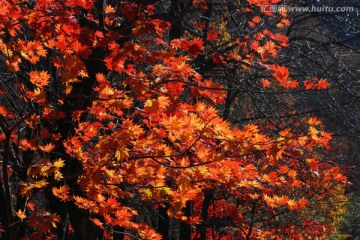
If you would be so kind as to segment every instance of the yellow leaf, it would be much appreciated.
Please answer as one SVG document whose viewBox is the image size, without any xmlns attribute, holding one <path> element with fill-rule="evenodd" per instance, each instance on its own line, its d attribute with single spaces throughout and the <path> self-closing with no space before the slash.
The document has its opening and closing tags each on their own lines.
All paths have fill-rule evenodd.
<svg viewBox="0 0 360 240">
<path fill-rule="evenodd" d="M 162 187 L 158 188 L 158 195 L 162 197 L 166 197 L 165 196 L 170 194 L 171 193 L 171 189 L 168 187 Z"/>
<path fill-rule="evenodd" d="M 18 217 L 22 220 L 26 218 L 26 216 L 25 211 L 19 210 L 16 212 L 17 217 Z"/>
<path fill-rule="evenodd" d="M 181 190 L 183 190 L 189 187 L 190 185 L 190 178 L 186 176 L 185 176 L 181 178 L 180 178 L 178 182 L 179 188 Z"/>
<path fill-rule="evenodd" d="M 309 131 L 311 135 L 311 138 L 314 140 L 318 140 L 319 139 L 317 135 L 319 132 L 316 128 L 312 127 L 311 128 L 310 126 Z"/>
<path fill-rule="evenodd" d="M 57 171 L 54 173 L 54 176 L 55 180 L 59 181 L 63 179 L 63 176 L 61 172 Z"/>
<path fill-rule="evenodd" d="M 65 164 L 64 165 L 64 160 L 63 160 L 60 158 L 54 162 L 53 165 L 54 167 L 58 168 L 62 168 Z"/>
<path fill-rule="evenodd" d="M 85 78 L 87 78 L 88 77 L 88 73 L 86 71 L 82 70 L 80 70 L 78 74 L 78 76 Z"/>
<path fill-rule="evenodd" d="M 37 188 L 41 188 L 45 187 L 48 183 L 48 182 L 44 180 L 42 180 L 35 182 L 33 185 L 33 187 Z"/>
<path fill-rule="evenodd" d="M 125 158 L 129 156 L 129 149 L 128 149 L 124 147 L 119 148 L 121 149 L 116 150 L 115 155 L 116 159 L 119 161 L 120 161 Z"/>
<path fill-rule="evenodd" d="M 152 191 L 151 190 L 147 188 L 148 189 L 143 189 L 142 192 L 146 194 L 147 197 L 152 197 Z"/>
<path fill-rule="evenodd" d="M 287 202 L 289 209 L 295 209 L 297 206 L 297 204 L 295 200 L 292 199 Z"/>
<path fill-rule="evenodd" d="M 45 165 L 41 167 L 40 170 L 40 174 L 43 176 L 48 176 L 50 172 L 50 168 L 51 170 L 50 166 Z"/>
</svg>

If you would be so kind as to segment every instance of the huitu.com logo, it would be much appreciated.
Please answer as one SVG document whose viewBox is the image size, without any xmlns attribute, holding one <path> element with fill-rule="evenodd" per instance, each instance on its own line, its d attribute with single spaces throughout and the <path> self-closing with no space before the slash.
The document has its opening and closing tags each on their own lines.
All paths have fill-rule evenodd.
<svg viewBox="0 0 360 240">
<path fill-rule="evenodd" d="M 330 12 L 328 13 L 335 12 L 358 12 L 358 9 L 354 7 L 348 6 L 341 6 L 337 7 L 331 6 L 314 6 L 314 5 L 306 7 L 291 6 L 285 5 L 266 5 L 262 6 L 262 12 L 273 12 L 273 13 L 285 11 L 290 12 L 324 12 L 322 13 Z"/>
</svg>

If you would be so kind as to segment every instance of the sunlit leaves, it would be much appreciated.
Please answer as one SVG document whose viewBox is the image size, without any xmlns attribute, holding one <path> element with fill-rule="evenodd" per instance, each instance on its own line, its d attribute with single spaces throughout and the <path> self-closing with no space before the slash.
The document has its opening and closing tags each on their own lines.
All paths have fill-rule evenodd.
<svg viewBox="0 0 360 240">
<path fill-rule="evenodd" d="M 330 84 L 327 80 L 323 79 L 313 78 L 314 79 L 304 81 L 304 85 L 306 90 L 319 90 L 328 88 L 330 85 Z"/>
<path fill-rule="evenodd" d="M 129 149 L 128 149 L 124 147 L 120 147 L 120 148 L 116 150 L 115 155 L 116 159 L 119 161 L 123 160 L 123 159 L 128 157 L 129 155 Z"/>
<path fill-rule="evenodd" d="M 296 88 L 300 85 L 299 84 L 297 80 L 290 79 L 289 72 L 288 68 L 287 68 L 283 66 L 273 65 L 269 68 L 274 71 L 273 76 L 279 83 L 282 87 L 287 88 Z"/>
<path fill-rule="evenodd" d="M 25 213 L 25 211 L 23 211 L 20 209 L 16 212 L 16 216 L 20 218 L 22 220 L 23 220 L 27 217 Z"/>
<path fill-rule="evenodd" d="M 162 1 L 149 5 L 126 1 L 104 6 L 103 14 L 94 8 L 94 1 L 68 0 L 64 1 L 36 1 L 31 9 L 25 3 L 0 3 L 0 49 L 4 62 L 4 76 L 11 76 L 9 88 L 1 89 L 2 103 L 0 113 L 5 120 L 1 127 L 1 143 L 10 135 L 11 169 L 12 179 L 19 179 L 19 194 L 30 198 L 53 194 L 58 204 L 73 204 L 91 214 L 91 222 L 104 231 L 104 237 L 110 237 L 115 227 L 120 227 L 136 238 L 161 239 L 148 222 L 160 206 L 167 206 L 171 222 L 187 222 L 196 230 L 211 223 L 221 224 L 214 229 L 208 228 L 210 236 L 268 239 L 279 230 L 290 234 L 293 229 L 309 228 L 301 225 L 302 220 L 309 220 L 311 216 L 308 209 L 316 207 L 316 201 L 331 201 L 332 187 L 347 181 L 341 169 L 327 163 L 316 150 L 330 147 L 331 134 L 326 132 L 320 120 L 313 118 L 299 120 L 297 130 L 268 124 L 273 117 L 265 116 L 267 122 L 259 120 L 227 98 L 247 84 L 231 85 L 226 72 L 232 72 L 246 76 L 262 76 L 249 83 L 268 92 L 280 88 L 293 89 L 299 86 L 298 81 L 291 78 L 291 70 L 284 65 L 268 65 L 270 61 L 280 56 L 279 51 L 289 43 L 286 36 L 262 28 L 267 18 L 254 8 L 278 1 L 248 1 L 247 9 L 234 5 L 234 14 L 240 13 L 250 22 L 244 31 L 249 35 L 233 34 L 225 18 L 194 19 L 184 24 L 190 16 L 178 16 L 184 20 L 168 19 L 166 15 L 159 17 Z M 27 222 L 35 233 L 40 233 L 40 238 L 53 231 L 60 220 L 58 216 L 44 210 L 36 199 L 29 199 L 37 204 L 28 206 L 26 211 L 17 209 L 13 211 L 18 218 Z M 189 3 L 189 11 L 198 17 L 208 9 L 208 1 L 198 0 Z M 323 79 L 304 80 L 305 90 L 327 89 L 330 83 Z M 232 125 L 230 121 L 238 114 L 253 120 Z M 172 27 L 182 27 L 185 33 L 170 40 Z M 213 193 L 211 204 L 205 215 L 204 200 L 208 192 Z M 283 27 L 290 24 L 283 14 L 275 23 Z M 191 216 L 186 216 L 183 210 L 189 202 L 192 206 Z M 232 111 L 227 122 L 221 117 L 226 108 Z M 293 213 L 297 226 L 288 220 L 287 212 Z M 7 104 L 16 98 L 22 104 L 17 110 L 17 104 Z M 240 92 L 255 94 L 257 90 L 250 88 Z M 15 175 L 20 171 L 27 173 L 20 179 Z M 255 219 L 253 226 L 249 225 L 252 211 Z M 11 135 L 2 133 L 12 130 Z"/>
<path fill-rule="evenodd" d="M 58 159 L 52 163 L 48 160 L 44 160 L 30 166 L 27 172 L 28 176 L 31 177 L 35 178 L 39 176 L 46 177 L 51 176 L 49 175 L 54 175 L 55 179 L 58 180 L 62 179 L 62 175 L 60 171 L 60 169 L 64 166 L 64 162 L 62 159 Z"/>
<path fill-rule="evenodd" d="M 179 48 L 185 51 L 187 51 L 192 55 L 196 55 L 200 53 L 200 52 L 204 50 L 204 44 L 202 40 L 198 38 L 193 39 L 195 40 L 179 39 L 175 39 L 171 41 L 171 47 L 174 49 L 179 49 Z M 217 38 L 217 34 L 212 32 L 210 32 L 210 40 L 214 40 Z"/>
<path fill-rule="evenodd" d="M 48 144 L 47 144 L 43 146 L 39 146 L 39 149 L 45 152 L 49 152 L 48 153 L 52 151 L 55 147 L 54 144 L 50 143 Z"/>
<path fill-rule="evenodd" d="M 65 3 L 67 6 L 75 8 L 73 7 L 80 7 L 84 9 L 91 9 L 93 6 L 95 0 L 66 0 Z"/>
<path fill-rule="evenodd" d="M 62 201 L 64 201 L 64 202 L 69 200 L 70 199 L 69 192 L 70 188 L 66 185 L 64 185 L 57 188 L 55 187 L 52 188 L 52 192 L 54 196 L 58 198 Z"/>
<path fill-rule="evenodd" d="M 116 10 L 114 9 L 115 8 L 109 5 L 107 5 L 104 10 L 105 13 L 107 14 L 111 14 L 116 12 Z"/>
<path fill-rule="evenodd" d="M 33 71 L 29 73 L 30 81 L 32 83 L 36 86 L 41 88 L 42 87 L 47 86 L 49 84 L 50 74 L 48 72 L 44 71 Z"/>
<path fill-rule="evenodd" d="M 48 184 L 49 183 L 45 180 L 37 180 L 39 181 L 34 180 L 33 181 L 25 182 L 20 183 L 19 186 L 20 187 L 19 194 L 22 196 L 30 197 L 33 195 L 33 191 L 41 189 L 47 186 Z"/>
<path fill-rule="evenodd" d="M 56 160 L 53 164 L 53 166 L 57 168 L 61 168 L 65 165 L 64 160 L 60 159 Z"/>
<path fill-rule="evenodd" d="M 261 79 L 261 83 L 264 89 L 265 88 L 269 88 L 271 86 L 271 82 L 269 80 L 265 79 Z"/>
</svg>

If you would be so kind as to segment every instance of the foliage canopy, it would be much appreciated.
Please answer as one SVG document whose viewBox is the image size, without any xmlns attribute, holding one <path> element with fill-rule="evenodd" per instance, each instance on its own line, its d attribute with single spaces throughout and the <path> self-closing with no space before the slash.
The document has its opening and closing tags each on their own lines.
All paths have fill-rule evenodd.
<svg viewBox="0 0 360 240">
<path fill-rule="evenodd" d="M 231 107 L 234 82 L 231 74 L 241 72 L 248 73 L 261 72 L 264 76 L 257 84 L 260 92 L 270 88 L 280 91 L 295 89 L 315 91 L 329 87 L 327 80 L 315 78 L 308 80 L 293 79 L 288 67 L 277 64 L 278 52 L 287 46 L 287 38 L 280 33 L 289 23 L 285 12 L 275 13 L 261 12 L 261 5 L 279 2 L 262 0 L 234 1 L 141 1 L 39 0 L 33 1 L 5 0 L 0 2 L 0 49 L 1 53 L 0 106 L 0 138 L 2 149 L 1 202 L 6 206 L 1 209 L 1 236 L 5 239 L 64 239 L 72 236 L 78 239 L 95 239 L 100 236 L 109 239 L 167 239 L 171 238 L 190 239 L 303 239 L 324 238 L 333 232 L 345 199 L 343 195 L 346 178 L 333 161 L 323 159 L 322 151 L 330 149 L 331 134 L 326 132 L 321 121 L 315 117 L 301 119 L 291 127 L 277 127 L 263 120 L 250 124 L 232 123 L 227 111 L 248 111 Z M 262 27 L 262 21 L 271 21 L 276 27 L 271 31 Z"/>
</svg>

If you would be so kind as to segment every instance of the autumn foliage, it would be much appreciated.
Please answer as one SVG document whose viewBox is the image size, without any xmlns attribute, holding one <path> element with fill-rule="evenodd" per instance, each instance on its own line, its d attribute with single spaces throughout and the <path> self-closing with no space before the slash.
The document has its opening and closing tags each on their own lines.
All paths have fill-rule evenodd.
<svg viewBox="0 0 360 240">
<path fill-rule="evenodd" d="M 259 82 L 263 89 L 272 88 L 280 91 L 295 88 L 312 91 L 330 87 L 326 79 L 292 79 L 290 69 L 276 63 L 278 52 L 287 45 L 287 37 L 278 33 L 290 23 L 285 13 L 272 14 L 260 12 L 261 5 L 279 1 L 235 1 L 233 11 L 248 18 L 244 33 L 235 37 L 224 19 L 213 17 L 214 23 L 194 15 L 208 15 L 213 3 L 225 8 L 220 1 L 189 1 L 177 17 L 164 14 L 167 8 L 156 1 L 110 1 L 103 7 L 103 1 L 85 0 L 38 0 L 34 1 L 4 0 L 0 2 L 0 49 L 1 53 L 0 130 L 2 172 L 1 177 L 1 235 L 3 239 L 93 239 L 97 236 L 107 239 L 171 239 L 180 236 L 184 239 L 324 239 L 335 230 L 338 215 L 342 210 L 343 194 L 346 178 L 333 160 L 323 159 L 322 152 L 330 149 L 331 136 L 317 117 L 303 118 L 296 128 L 273 129 L 256 124 L 234 124 L 222 114 L 221 107 L 227 104 L 228 85 L 206 72 L 206 68 L 227 69 L 239 66 L 238 71 L 262 71 L 268 75 Z M 278 32 L 261 28 L 261 22 L 268 17 L 277 22 Z M 92 234 L 86 235 L 82 226 L 86 223 Z M 180 18 L 186 19 L 191 26 L 182 26 Z M 219 51 L 225 44 L 228 49 Z"/>
</svg>

